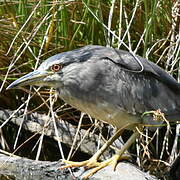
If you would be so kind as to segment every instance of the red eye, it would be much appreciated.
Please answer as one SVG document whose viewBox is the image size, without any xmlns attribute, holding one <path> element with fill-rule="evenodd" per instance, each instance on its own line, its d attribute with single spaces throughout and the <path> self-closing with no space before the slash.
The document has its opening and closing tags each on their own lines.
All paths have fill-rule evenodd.
<svg viewBox="0 0 180 180">
<path fill-rule="evenodd" d="M 55 64 L 51 66 L 51 70 L 55 72 L 57 72 L 63 67 L 59 64 Z"/>
</svg>

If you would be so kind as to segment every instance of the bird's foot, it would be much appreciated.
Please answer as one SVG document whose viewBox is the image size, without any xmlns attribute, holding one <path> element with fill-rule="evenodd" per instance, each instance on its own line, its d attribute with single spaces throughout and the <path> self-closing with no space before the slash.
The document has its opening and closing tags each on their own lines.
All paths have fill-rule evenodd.
<svg viewBox="0 0 180 180">
<path fill-rule="evenodd" d="M 94 157 L 93 157 L 88 160 L 80 162 L 76 162 L 63 160 L 63 162 L 69 164 L 59 168 L 62 169 L 73 167 L 78 167 L 85 166 L 85 170 L 86 169 L 94 168 L 84 176 L 83 179 L 86 179 L 94 174 L 101 169 L 107 166 L 111 165 L 113 168 L 114 171 L 118 163 L 118 161 L 127 159 L 129 158 L 128 156 L 124 156 L 117 154 L 115 154 L 115 155 L 111 157 L 112 158 L 106 160 L 102 162 L 98 162 L 96 157 L 95 159 Z"/>
<path fill-rule="evenodd" d="M 130 157 L 126 156 L 122 156 L 118 154 L 115 154 L 115 155 L 108 159 L 102 162 L 101 162 L 93 169 L 84 176 L 83 179 L 86 179 L 94 174 L 98 171 L 105 167 L 110 165 L 112 166 L 114 171 L 115 171 L 117 165 L 120 160 L 126 160 Z"/>
</svg>

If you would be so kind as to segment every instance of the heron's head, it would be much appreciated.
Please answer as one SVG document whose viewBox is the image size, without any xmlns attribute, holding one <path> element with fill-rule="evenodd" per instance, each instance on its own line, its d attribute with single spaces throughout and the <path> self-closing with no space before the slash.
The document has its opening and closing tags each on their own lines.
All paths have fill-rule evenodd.
<svg viewBox="0 0 180 180">
<path fill-rule="evenodd" d="M 63 53 L 58 54 L 51 57 L 46 60 L 40 65 L 38 69 L 23 76 L 12 83 L 6 88 L 8 89 L 13 88 L 17 88 L 23 86 L 29 85 L 44 86 L 48 86 L 56 88 L 63 86 L 63 83 L 73 78 L 73 75 L 75 79 L 76 74 L 82 67 L 81 65 L 83 61 L 86 61 L 91 56 L 91 52 L 88 51 L 88 46 L 86 49 L 82 49 L 82 48 L 75 50 Z"/>
</svg>

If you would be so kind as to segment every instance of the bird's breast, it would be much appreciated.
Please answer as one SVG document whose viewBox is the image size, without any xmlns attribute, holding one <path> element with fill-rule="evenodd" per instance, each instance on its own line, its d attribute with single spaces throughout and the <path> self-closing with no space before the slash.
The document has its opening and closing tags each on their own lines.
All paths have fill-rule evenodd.
<svg viewBox="0 0 180 180">
<path fill-rule="evenodd" d="M 60 96 L 66 103 L 67 103 L 73 107 L 83 112 L 88 114 L 92 117 L 96 119 L 100 120 L 104 122 L 112 125 L 119 129 L 120 128 L 124 127 L 128 129 L 131 129 L 131 127 L 140 122 L 140 118 L 137 116 L 129 113 L 123 109 L 119 107 L 113 107 L 107 102 L 91 102 L 80 100 L 79 98 L 75 98 L 62 92 L 61 91 Z"/>
</svg>

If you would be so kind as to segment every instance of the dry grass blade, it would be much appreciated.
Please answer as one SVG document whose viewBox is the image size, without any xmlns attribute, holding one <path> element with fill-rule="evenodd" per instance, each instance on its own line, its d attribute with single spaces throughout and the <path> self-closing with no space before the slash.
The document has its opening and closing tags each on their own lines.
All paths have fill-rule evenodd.
<svg viewBox="0 0 180 180">
<path fill-rule="evenodd" d="M 55 114 L 53 110 L 53 106 L 55 99 L 53 99 L 51 93 L 50 95 L 50 112 L 52 117 L 53 125 L 54 123 L 55 135 L 57 136 L 58 140 L 58 144 L 62 159 L 65 159 L 64 154 L 60 140 L 59 136 L 59 132 L 56 125 Z"/>
<path fill-rule="evenodd" d="M 77 141 L 77 137 L 80 130 L 82 124 L 82 120 L 85 114 L 83 113 L 81 113 L 80 119 L 78 125 L 76 134 L 74 138 L 73 143 L 70 150 L 67 160 L 69 160 L 71 158 L 73 150 L 75 147 L 75 145 Z"/>
</svg>

